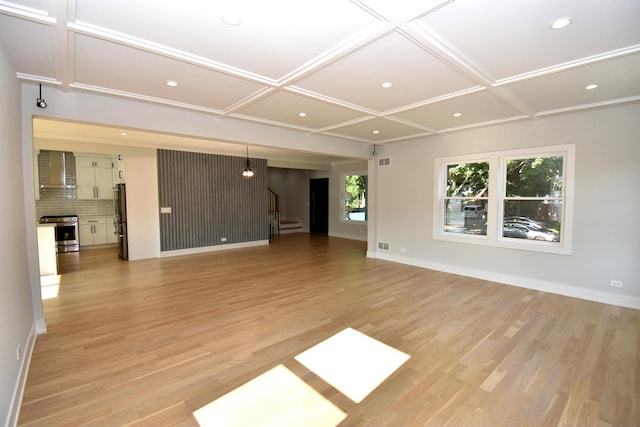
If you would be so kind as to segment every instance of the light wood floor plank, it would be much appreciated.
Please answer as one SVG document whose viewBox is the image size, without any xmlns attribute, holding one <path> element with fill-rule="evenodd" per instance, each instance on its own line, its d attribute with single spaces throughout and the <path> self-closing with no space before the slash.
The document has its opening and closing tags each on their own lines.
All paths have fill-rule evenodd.
<svg viewBox="0 0 640 427">
<path fill-rule="evenodd" d="M 122 262 L 111 248 L 61 255 L 62 280 L 58 297 L 44 302 L 48 333 L 37 338 L 19 420 L 20 426 L 197 426 L 193 412 L 277 366 L 282 364 L 348 415 L 339 426 L 640 426 L 640 312 L 632 310 L 366 258 L 364 242 L 301 234 L 282 235 L 266 246 L 170 258 Z M 360 403 L 354 403 L 295 360 L 296 356 L 349 326 L 412 357 Z"/>
</svg>

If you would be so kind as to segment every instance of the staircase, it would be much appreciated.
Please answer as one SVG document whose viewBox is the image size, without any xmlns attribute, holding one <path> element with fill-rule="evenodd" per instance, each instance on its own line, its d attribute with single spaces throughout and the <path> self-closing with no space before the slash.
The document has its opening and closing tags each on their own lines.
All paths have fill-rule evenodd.
<svg viewBox="0 0 640 427">
<path fill-rule="evenodd" d="M 270 188 L 268 188 L 270 195 L 269 218 L 270 216 L 270 235 L 295 233 L 300 232 L 305 232 L 305 230 L 298 218 L 293 219 L 289 218 L 281 218 L 279 207 L 279 196 Z"/>
<path fill-rule="evenodd" d="M 279 223 L 279 234 L 286 234 L 299 232 L 303 232 L 305 231 L 303 226 L 297 218 L 295 219 L 281 219 Z"/>
</svg>

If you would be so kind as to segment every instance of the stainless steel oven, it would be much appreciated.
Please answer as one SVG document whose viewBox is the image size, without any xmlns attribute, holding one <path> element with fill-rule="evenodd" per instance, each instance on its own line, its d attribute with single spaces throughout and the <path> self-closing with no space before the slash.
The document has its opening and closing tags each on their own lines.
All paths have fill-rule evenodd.
<svg viewBox="0 0 640 427">
<path fill-rule="evenodd" d="M 79 240 L 78 215 L 54 215 L 50 216 L 44 216 L 40 218 L 40 224 L 51 223 L 55 224 L 55 235 L 57 251 L 58 253 L 65 252 L 72 252 L 79 251 Z"/>
</svg>

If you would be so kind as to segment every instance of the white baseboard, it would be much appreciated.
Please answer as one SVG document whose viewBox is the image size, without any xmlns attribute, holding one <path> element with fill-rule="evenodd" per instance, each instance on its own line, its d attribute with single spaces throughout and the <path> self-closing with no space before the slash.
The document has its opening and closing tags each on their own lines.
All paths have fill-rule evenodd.
<svg viewBox="0 0 640 427">
<path fill-rule="evenodd" d="M 250 247 L 268 245 L 270 240 L 260 240 L 258 241 L 252 241 L 248 242 L 224 244 L 211 246 L 193 248 L 169 251 L 160 252 L 159 258 L 205 253 L 216 251 L 226 250 Z"/>
<path fill-rule="evenodd" d="M 5 423 L 5 427 L 16 427 L 18 420 L 21 406 L 31 360 L 37 335 L 36 335 L 37 328 L 35 321 L 31 328 L 22 357 L 22 362 L 20 366 L 19 374 L 15 385 L 10 407 Z"/>
<path fill-rule="evenodd" d="M 342 238 L 347 239 L 363 241 L 367 241 L 367 235 L 357 235 L 341 233 L 329 232 L 329 236 L 332 237 Z"/>
<path fill-rule="evenodd" d="M 367 257 L 380 259 L 463 276 L 524 288 L 592 301 L 602 303 L 635 309 L 640 309 L 640 298 L 632 296 L 616 294 L 609 292 L 583 288 L 564 284 L 545 281 L 483 270 L 463 267 L 442 263 L 438 263 L 414 258 L 398 256 L 377 251 L 367 251 Z"/>
</svg>

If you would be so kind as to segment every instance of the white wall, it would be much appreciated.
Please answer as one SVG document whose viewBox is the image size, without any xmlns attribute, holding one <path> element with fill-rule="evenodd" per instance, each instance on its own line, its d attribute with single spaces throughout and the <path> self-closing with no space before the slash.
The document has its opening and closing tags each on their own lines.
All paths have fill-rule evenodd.
<svg viewBox="0 0 640 427">
<path fill-rule="evenodd" d="M 595 300 L 640 308 L 640 180 L 640 104 L 633 104 L 527 121 L 499 125 L 407 142 L 386 145 L 383 156 L 391 159 L 391 166 L 369 169 L 375 176 L 377 210 L 369 237 L 370 256 L 533 288 Z M 433 164 L 436 157 L 558 144 L 576 144 L 576 173 L 573 238 L 573 254 L 558 255 L 434 240 L 432 236 L 434 181 Z M 375 251 L 375 241 L 390 242 L 390 252 Z M 622 280 L 625 286 L 621 289 L 609 287 L 610 279 Z"/>
<path fill-rule="evenodd" d="M 3 240 L 5 244 L 0 261 L 2 296 L 0 300 L 0 366 L 0 420 L 3 425 L 10 425 L 15 421 L 17 414 L 15 410 L 19 405 L 19 397 L 26 374 L 27 364 L 35 337 L 34 310 L 32 303 L 31 280 L 27 255 L 26 226 L 26 214 L 23 194 L 26 186 L 23 180 L 23 158 L 22 154 L 20 108 L 21 101 L 19 84 L 16 77 L 16 70 L 11 67 L 3 47 L 0 44 L 0 85 L 2 89 L 0 100 L 0 144 L 2 151 L 0 158 L 0 199 L 4 205 L 0 212 L 0 220 L 3 224 Z M 17 360 L 17 346 L 21 346 L 20 360 Z M 33 185 L 29 189 L 33 195 Z M 32 157 L 28 162 L 33 163 Z"/>
<path fill-rule="evenodd" d="M 125 159 L 127 198 L 127 203 L 129 250 L 129 260 L 134 260 L 159 257 L 160 252 L 160 246 L 159 207 L 157 173 L 157 159 L 155 150 L 128 150 Z"/>
</svg>

